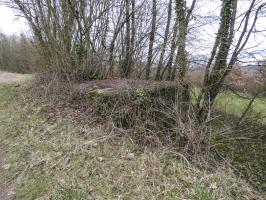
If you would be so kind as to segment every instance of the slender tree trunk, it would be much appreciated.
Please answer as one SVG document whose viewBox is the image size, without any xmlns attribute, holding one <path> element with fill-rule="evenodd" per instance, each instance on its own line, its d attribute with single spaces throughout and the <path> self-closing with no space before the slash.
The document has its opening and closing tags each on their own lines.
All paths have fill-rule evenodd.
<svg viewBox="0 0 266 200">
<path fill-rule="evenodd" d="M 164 57 L 166 50 L 166 48 L 168 40 L 170 25 L 171 21 L 172 9 L 172 0 L 169 0 L 168 7 L 168 12 L 167 23 L 164 35 L 164 41 L 162 45 L 162 50 L 160 56 L 157 70 L 155 79 L 158 80 L 162 79 L 161 78 L 161 70 L 163 65 Z"/>
<path fill-rule="evenodd" d="M 173 36 L 172 40 L 171 45 L 170 53 L 168 61 L 162 73 L 161 72 L 161 77 L 160 79 L 162 80 L 166 71 L 167 69 L 168 71 L 167 80 L 168 78 L 168 81 L 171 73 L 172 64 L 174 59 L 174 55 L 177 47 L 177 41 L 178 27 L 178 23 L 176 18 L 174 26 Z"/>
<path fill-rule="evenodd" d="M 186 76 L 187 72 L 188 63 L 187 59 L 186 46 L 186 38 L 188 30 L 188 28 L 189 18 L 186 19 L 185 6 L 186 8 L 185 1 L 183 0 L 179 0 L 176 7 L 177 11 L 177 17 L 179 26 L 178 45 L 177 60 L 177 64 L 179 68 L 178 77 L 180 82 L 183 82 Z M 175 76 L 174 72 L 173 75 Z"/>
<path fill-rule="evenodd" d="M 130 22 L 130 0 L 125 0 L 126 4 L 126 25 L 125 42 L 125 57 L 121 67 L 122 72 L 121 75 L 124 78 L 128 78 L 130 74 L 131 70 L 131 46 L 130 29 L 131 29 Z"/>
<path fill-rule="evenodd" d="M 114 57 L 115 43 L 117 39 L 117 38 L 123 27 L 126 22 L 127 21 L 123 21 L 121 24 L 121 21 L 123 13 L 123 9 L 121 9 L 118 19 L 115 29 L 115 31 L 113 35 L 109 49 L 110 54 L 109 57 L 108 64 L 109 62 L 109 69 L 106 75 L 106 77 L 111 77 L 113 76 L 114 68 Z"/>
<path fill-rule="evenodd" d="M 155 38 L 156 24 L 157 11 L 156 4 L 157 4 L 156 0 L 153 0 L 152 7 L 152 26 L 150 34 L 150 40 L 148 54 L 146 70 L 146 79 L 147 81 L 150 77 L 150 73 L 152 64 L 153 51 L 153 47 Z"/>
<path fill-rule="evenodd" d="M 186 0 L 176 0 L 176 18 L 174 34 L 170 56 L 169 60 L 166 66 L 165 70 L 168 70 L 167 76 L 167 80 L 174 80 L 176 76 L 177 65 L 179 67 L 179 71 L 178 75 L 179 79 L 178 98 L 178 108 L 180 113 L 182 117 L 183 122 L 186 123 L 189 111 L 189 105 L 191 102 L 189 89 L 190 89 L 189 85 L 185 79 L 188 65 L 186 49 L 186 38 L 188 31 L 188 26 L 191 14 L 195 6 L 196 0 L 193 0 L 190 9 L 186 12 Z M 174 53 L 177 47 L 178 47 L 175 64 L 174 65 L 174 69 L 172 69 L 173 61 L 174 57 Z M 178 38 L 177 35 L 177 31 L 178 33 Z M 163 72 L 162 76 L 165 73 Z"/>
<path fill-rule="evenodd" d="M 190 16 L 194 8 L 196 0 L 193 1 L 192 4 L 191 8 L 189 9 L 187 13 L 186 12 L 186 1 L 184 0 L 176 0 L 176 8 L 177 18 L 179 30 L 178 38 L 177 42 L 178 46 L 177 56 L 176 58 L 178 68 L 179 66 L 178 77 L 179 84 L 178 97 L 179 109 L 183 119 L 185 123 L 189 114 L 190 95 L 190 89 L 189 85 L 186 80 L 186 77 L 188 65 L 186 49 L 186 38 L 188 30 L 188 26 L 190 18 Z M 176 68 L 173 69 L 171 80 L 175 79 L 176 73 Z"/>
<path fill-rule="evenodd" d="M 131 64 L 130 64 L 132 69 L 133 68 L 134 68 L 135 61 L 133 57 L 134 56 L 135 46 L 135 40 L 136 34 L 135 27 L 136 29 L 135 24 L 135 0 L 131 0 L 131 40 L 130 51 Z"/>
</svg>

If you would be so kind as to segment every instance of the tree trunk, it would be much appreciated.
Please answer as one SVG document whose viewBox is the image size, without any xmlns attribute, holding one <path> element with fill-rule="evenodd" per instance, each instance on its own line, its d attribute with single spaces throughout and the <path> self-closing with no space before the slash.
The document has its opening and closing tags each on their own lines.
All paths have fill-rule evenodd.
<svg viewBox="0 0 266 200">
<path fill-rule="evenodd" d="M 176 39 L 177 41 L 178 27 L 178 23 L 176 18 L 174 26 L 173 36 L 172 40 L 171 45 L 170 53 L 168 61 L 162 73 L 161 72 L 161 77 L 160 79 L 162 80 L 166 71 L 167 70 L 168 70 L 168 74 L 167 79 L 169 80 L 168 78 L 170 77 L 172 65 L 174 57 L 175 52 L 177 47 L 177 43 Z"/>
<path fill-rule="evenodd" d="M 221 79 L 227 68 L 227 60 L 230 48 L 233 38 L 233 32 L 235 23 L 237 4 L 237 0 L 228 0 L 223 2 L 221 13 L 221 21 L 218 35 L 214 46 L 218 49 L 214 63 L 211 72 L 206 73 L 204 80 L 205 80 L 203 89 L 201 99 L 198 99 L 198 121 L 203 122 L 209 118 L 210 110 L 212 107 L 215 99 L 220 91 L 222 84 Z M 213 54 L 210 59 L 214 60 L 213 59 Z M 215 53 L 215 48 L 212 52 Z"/>
<path fill-rule="evenodd" d="M 153 51 L 153 47 L 155 38 L 156 24 L 156 19 L 157 15 L 156 6 L 157 3 L 156 0 L 153 0 L 152 7 L 152 26 L 150 34 L 150 38 L 148 54 L 146 70 L 146 79 L 147 81 L 150 77 L 150 73 L 152 64 Z"/>
<path fill-rule="evenodd" d="M 168 8 L 168 12 L 167 23 L 164 35 L 164 41 L 162 45 L 162 50 L 160 56 L 157 70 L 155 79 L 158 80 L 162 79 L 161 78 L 161 70 L 163 65 L 164 57 L 166 50 L 166 48 L 168 40 L 170 25 L 171 21 L 172 7 L 172 0 L 169 0 Z"/>
<path fill-rule="evenodd" d="M 125 0 L 126 2 L 126 25 L 125 42 L 125 46 L 126 44 L 125 51 L 125 57 L 121 67 L 121 77 L 124 78 L 128 78 L 130 74 L 131 70 L 131 46 L 130 29 L 130 0 Z"/>
</svg>

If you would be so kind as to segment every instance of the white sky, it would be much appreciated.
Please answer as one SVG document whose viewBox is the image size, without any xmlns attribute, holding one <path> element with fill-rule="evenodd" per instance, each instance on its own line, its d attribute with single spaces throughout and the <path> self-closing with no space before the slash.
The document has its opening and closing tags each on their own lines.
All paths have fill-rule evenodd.
<svg viewBox="0 0 266 200">
<path fill-rule="evenodd" d="M 9 8 L 5 7 L 7 6 L 0 5 L 0 32 L 10 35 L 11 34 L 19 34 L 27 31 L 27 26 L 25 21 L 20 18 L 16 17 L 14 11 L 13 11 Z"/>
<path fill-rule="evenodd" d="M 259 60 L 265 60 L 266 54 L 266 15 L 262 16 L 264 17 L 260 17 L 257 21 L 255 28 L 256 31 L 263 31 L 263 32 L 251 34 L 248 42 L 242 52 L 239 56 L 239 59 L 244 62 L 256 62 Z M 211 49 L 215 39 L 216 33 L 218 29 L 219 25 L 219 17 L 215 22 L 212 18 L 209 23 L 198 29 L 194 34 L 197 40 L 196 43 L 192 44 L 191 48 L 196 54 L 201 55 L 206 55 L 210 54 Z M 221 0 L 198 0 L 196 8 L 194 11 L 195 15 L 208 16 L 220 16 L 220 10 Z M 251 0 L 239 0 L 238 5 L 238 11 L 237 16 L 238 16 L 247 10 L 250 6 Z M 207 18 L 202 18 L 195 21 L 196 26 L 201 23 L 206 23 Z M 241 33 L 236 31 L 235 40 L 232 46 L 232 49 L 236 43 L 236 39 L 237 41 Z M 241 21 L 243 17 L 236 19 L 236 24 L 235 28 L 237 28 Z M 257 0 L 261 3 L 266 2 L 266 0 Z M 252 18 L 253 20 L 254 14 Z"/>
</svg>

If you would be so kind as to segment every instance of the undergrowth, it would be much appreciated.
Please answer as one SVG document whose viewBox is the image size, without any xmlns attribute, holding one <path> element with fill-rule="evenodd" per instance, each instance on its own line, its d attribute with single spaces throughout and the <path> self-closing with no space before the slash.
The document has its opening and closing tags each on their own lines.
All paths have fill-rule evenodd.
<svg viewBox="0 0 266 200">
<path fill-rule="evenodd" d="M 213 170 L 208 171 L 194 167 L 184 156 L 173 150 L 166 147 L 159 147 L 153 150 L 135 144 L 129 136 L 118 129 L 86 123 L 88 119 L 82 118 L 78 121 L 71 115 L 64 116 L 60 115 L 51 116 L 51 112 L 44 112 L 45 108 L 50 108 L 46 103 L 31 103 L 34 101 L 25 101 L 25 94 L 19 92 L 22 90 L 10 85 L 0 85 L 0 92 L 0 145 L 0 149 L 6 157 L 7 161 L 5 169 L 1 171 L 0 184 L 16 184 L 14 199 L 115 199 L 197 199 L 201 200 L 222 199 L 263 199 L 244 181 L 236 177 L 231 169 L 222 165 Z"/>
</svg>

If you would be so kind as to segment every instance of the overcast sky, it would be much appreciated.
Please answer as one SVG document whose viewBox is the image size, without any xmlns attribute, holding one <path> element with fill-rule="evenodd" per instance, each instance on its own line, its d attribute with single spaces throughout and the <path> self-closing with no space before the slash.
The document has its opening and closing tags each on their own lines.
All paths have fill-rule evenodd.
<svg viewBox="0 0 266 200">
<path fill-rule="evenodd" d="M 10 9 L 5 6 L 1 5 L 0 6 L 0 32 L 10 35 L 11 34 L 20 34 L 21 32 L 25 32 L 27 31 L 27 27 L 25 22 L 21 19 L 18 19 L 18 17 L 16 17 L 14 12 Z"/>
<path fill-rule="evenodd" d="M 196 42 L 192 42 L 191 46 L 189 48 L 190 53 L 198 55 L 207 55 L 210 53 L 210 49 L 214 41 L 215 36 L 219 23 L 219 18 L 217 18 L 217 21 L 210 20 L 210 23 L 197 30 L 196 38 Z M 16 17 L 14 11 L 9 8 L 5 7 L 4 5 L 0 5 L 0 31 L 8 35 L 13 34 L 27 33 L 29 30 L 26 23 L 24 19 Z M 252 35 L 248 44 L 246 45 L 250 52 L 260 52 L 255 56 L 257 60 L 265 59 L 266 56 L 266 17 L 260 19 L 257 23 L 256 30 L 260 31 L 264 30 L 265 32 L 261 32 L 260 34 Z M 220 4 L 221 0 L 199 0 L 195 10 L 195 14 L 203 16 L 219 16 L 220 8 Z M 244 11 L 248 8 L 250 0 L 241 0 L 238 6 L 240 11 Z M 242 59 L 246 59 L 247 57 L 250 62 L 249 55 L 242 54 Z M 197 19 L 194 23 L 199 24 L 201 19 Z M 260 0 L 265 2 L 266 0 Z M 208 18 L 204 18 L 205 21 Z"/>
<path fill-rule="evenodd" d="M 266 56 L 266 16 L 260 17 L 257 21 L 256 26 L 254 30 L 259 31 L 264 31 L 259 33 L 252 34 L 243 52 L 239 57 L 243 62 L 256 62 L 259 60 L 265 60 Z M 199 40 L 198 45 L 192 45 L 191 48 L 194 46 L 204 46 L 203 55 L 207 55 L 205 51 L 211 51 L 210 49 L 214 43 L 215 35 L 218 29 L 219 23 L 219 17 L 218 17 L 216 21 L 210 20 L 208 24 L 204 25 L 196 34 L 196 39 Z M 196 8 L 194 12 L 197 15 L 214 17 L 212 16 L 219 16 L 220 12 L 221 0 L 199 0 L 197 4 Z M 244 12 L 249 8 L 251 0 L 239 0 L 238 7 L 238 12 L 237 17 Z M 236 23 L 236 28 L 237 28 L 243 18 L 237 18 Z M 200 19 L 194 22 L 197 24 L 202 22 Z M 238 31 L 235 38 L 238 38 L 240 34 Z M 266 0 L 257 0 L 261 2 L 266 2 Z M 201 20 L 208 20 L 208 18 L 204 18 Z M 198 50 L 194 48 L 194 52 Z M 255 55 L 255 57 L 252 56 Z"/>
</svg>

